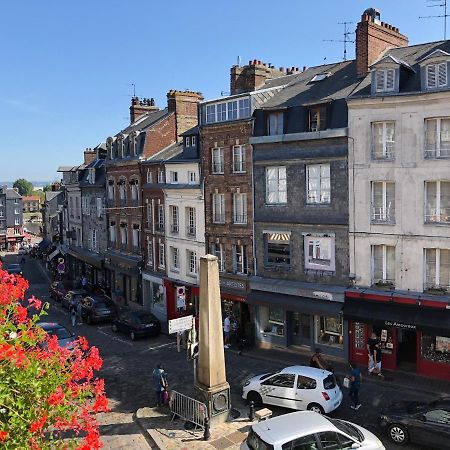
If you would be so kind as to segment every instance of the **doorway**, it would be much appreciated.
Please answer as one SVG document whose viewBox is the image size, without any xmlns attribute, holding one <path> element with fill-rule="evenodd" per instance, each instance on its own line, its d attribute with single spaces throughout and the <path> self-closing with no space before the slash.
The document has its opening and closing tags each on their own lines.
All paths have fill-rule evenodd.
<svg viewBox="0 0 450 450">
<path fill-rule="evenodd" d="M 291 344 L 298 346 L 305 346 L 310 347 L 311 343 L 311 315 L 297 312 L 292 312 L 292 340 Z"/>
<path fill-rule="evenodd" d="M 416 331 L 405 329 L 398 329 L 397 332 L 397 367 L 402 370 L 412 371 L 416 371 L 417 344 L 416 335 Z"/>
</svg>

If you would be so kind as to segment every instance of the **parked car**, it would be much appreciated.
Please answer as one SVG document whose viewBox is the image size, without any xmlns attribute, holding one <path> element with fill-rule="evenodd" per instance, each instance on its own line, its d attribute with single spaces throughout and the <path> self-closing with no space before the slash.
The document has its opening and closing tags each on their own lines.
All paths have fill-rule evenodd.
<svg viewBox="0 0 450 450">
<path fill-rule="evenodd" d="M 401 445 L 411 442 L 441 449 L 450 449 L 450 397 L 444 397 L 428 403 L 414 401 L 410 402 L 405 401 L 394 403 L 382 411 L 379 417 L 379 425 L 385 429 L 390 440 L 396 444 Z"/>
<path fill-rule="evenodd" d="M 116 309 L 112 303 L 106 297 L 102 296 L 97 296 L 91 295 L 86 297 L 81 300 L 81 314 L 83 319 L 89 324 L 93 323 L 113 319 L 116 315 Z"/>
<path fill-rule="evenodd" d="M 152 314 L 144 311 L 134 312 L 127 311 L 120 314 L 112 323 L 112 330 L 115 332 L 119 331 L 128 334 L 132 340 L 134 340 L 140 337 L 151 336 L 155 336 L 159 334 L 161 330 L 161 325 L 159 320 Z"/>
<path fill-rule="evenodd" d="M 379 439 L 369 431 L 355 424 L 338 419 L 332 419 L 312 411 L 300 411 L 279 416 L 262 421 L 252 426 L 246 439 L 240 446 L 240 450 L 278 450 L 297 449 L 302 450 L 337 449 L 386 450 Z"/>
<path fill-rule="evenodd" d="M 276 373 L 268 373 L 256 376 L 246 381 L 243 386 L 242 398 L 255 403 L 255 405 L 262 404 L 270 404 L 298 410 L 311 410 L 322 414 L 330 412 L 338 408 L 342 401 L 343 395 L 341 390 L 337 383 L 333 373 L 325 370 L 304 366 L 290 366 Z"/>
<path fill-rule="evenodd" d="M 6 266 L 6 271 L 10 274 L 18 275 L 22 275 L 22 268 L 20 264 L 16 263 L 11 263 Z"/>
<path fill-rule="evenodd" d="M 76 339 L 73 333 L 69 331 L 62 325 L 58 323 L 52 322 L 39 322 L 36 324 L 45 331 L 51 336 L 56 335 L 58 340 L 59 347 L 67 348 L 73 350 L 74 346 L 74 342 Z M 46 349 L 47 343 L 40 344 Z"/>
<path fill-rule="evenodd" d="M 62 301 L 63 297 L 67 294 L 67 290 L 63 283 L 60 281 L 56 281 L 52 283 L 51 283 L 49 287 L 49 291 L 50 297 L 60 302 Z"/>
<path fill-rule="evenodd" d="M 64 308 L 69 309 L 70 302 L 72 298 L 74 299 L 77 304 L 80 301 L 88 294 L 86 290 L 82 289 L 77 289 L 73 290 L 69 290 L 66 295 L 62 298 L 61 303 L 61 304 Z"/>
</svg>

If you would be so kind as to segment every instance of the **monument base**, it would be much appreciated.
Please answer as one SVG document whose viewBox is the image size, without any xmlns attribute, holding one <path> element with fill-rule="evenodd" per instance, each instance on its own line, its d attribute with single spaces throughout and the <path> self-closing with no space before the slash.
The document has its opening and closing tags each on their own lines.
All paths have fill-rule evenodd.
<svg viewBox="0 0 450 450">
<path fill-rule="evenodd" d="M 205 386 L 198 382 L 195 385 L 195 390 L 198 399 L 206 404 L 210 420 L 210 424 L 211 428 L 218 424 L 228 421 L 231 406 L 230 403 L 230 387 L 228 382 L 212 387 Z"/>
</svg>

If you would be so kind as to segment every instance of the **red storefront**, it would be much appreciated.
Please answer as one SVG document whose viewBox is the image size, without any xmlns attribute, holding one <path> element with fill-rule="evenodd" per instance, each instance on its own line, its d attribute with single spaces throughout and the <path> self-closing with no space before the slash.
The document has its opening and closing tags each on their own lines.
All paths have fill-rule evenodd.
<svg viewBox="0 0 450 450">
<path fill-rule="evenodd" d="M 430 295 L 411 293 L 406 294 L 395 292 L 377 291 L 373 289 L 354 289 L 346 290 L 346 297 L 343 311 L 345 319 L 349 320 L 349 356 L 351 361 L 363 365 L 367 365 L 368 359 L 367 344 L 372 332 L 376 334 L 381 343 L 382 351 L 382 365 L 384 369 L 409 371 L 426 376 L 450 380 L 450 300 L 446 297 L 435 298 Z"/>
<path fill-rule="evenodd" d="M 181 281 L 175 281 L 168 279 L 164 279 L 164 285 L 166 293 L 167 320 L 171 320 L 177 318 L 189 315 L 198 316 L 199 292 L 199 287 L 195 285 L 191 285 Z"/>
</svg>

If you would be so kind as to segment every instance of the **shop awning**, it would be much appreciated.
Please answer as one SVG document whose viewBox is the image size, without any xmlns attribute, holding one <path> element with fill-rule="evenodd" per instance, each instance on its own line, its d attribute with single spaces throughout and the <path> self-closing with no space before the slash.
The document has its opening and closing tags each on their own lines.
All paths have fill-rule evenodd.
<svg viewBox="0 0 450 450">
<path fill-rule="evenodd" d="M 384 326 L 408 329 L 415 329 L 426 332 L 439 335 L 450 336 L 450 309 L 436 308 L 426 308 L 422 307 L 397 304 L 390 302 L 372 302 L 364 300 L 360 300 L 346 299 L 343 310 L 345 319 L 362 322 L 379 324 Z"/>
<path fill-rule="evenodd" d="M 296 311 L 311 314 L 335 316 L 339 315 L 343 307 L 343 303 L 334 301 L 326 300 L 282 294 L 264 291 L 260 291 L 252 290 L 247 298 L 247 303 L 255 305 L 264 305 L 282 308 L 291 311 Z"/>
<path fill-rule="evenodd" d="M 89 264 L 98 268 L 102 268 L 103 256 L 99 254 L 93 252 L 82 248 L 77 248 L 69 247 L 67 249 L 67 253 L 72 256 Z"/>
<path fill-rule="evenodd" d="M 48 255 L 48 259 L 49 261 L 53 259 L 54 257 L 60 253 L 60 251 L 59 247 L 55 249 L 52 253 Z"/>
</svg>

